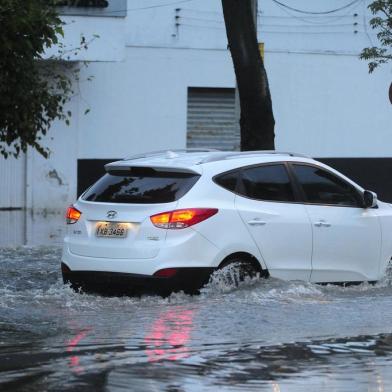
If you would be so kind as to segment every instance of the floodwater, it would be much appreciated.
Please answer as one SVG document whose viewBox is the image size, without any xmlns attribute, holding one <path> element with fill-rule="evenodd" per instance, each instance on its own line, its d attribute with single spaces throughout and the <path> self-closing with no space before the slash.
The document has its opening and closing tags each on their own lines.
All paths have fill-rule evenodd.
<svg viewBox="0 0 392 392">
<path fill-rule="evenodd" d="M 75 293 L 61 282 L 59 271 L 60 250 L 55 248 L 0 249 L 0 390 L 25 391 L 224 391 L 240 390 L 281 392 L 286 391 L 392 391 L 392 286 L 388 277 L 374 286 L 366 284 L 352 287 L 319 286 L 301 282 L 284 282 L 272 279 L 247 282 L 237 290 L 223 285 L 219 279 L 207 286 L 199 296 L 189 296 L 179 293 L 166 298 L 151 296 L 139 298 L 109 298 Z"/>
</svg>

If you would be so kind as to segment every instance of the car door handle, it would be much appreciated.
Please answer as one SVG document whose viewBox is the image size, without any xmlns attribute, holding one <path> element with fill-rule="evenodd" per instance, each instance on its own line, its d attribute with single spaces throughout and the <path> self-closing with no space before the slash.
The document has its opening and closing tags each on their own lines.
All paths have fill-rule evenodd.
<svg viewBox="0 0 392 392">
<path fill-rule="evenodd" d="M 331 225 L 331 224 L 323 220 L 321 220 L 313 224 L 317 227 L 330 227 Z"/>
<path fill-rule="evenodd" d="M 254 226 L 262 226 L 266 224 L 266 222 L 256 218 L 256 219 L 251 220 L 247 222 L 249 225 Z"/>
</svg>

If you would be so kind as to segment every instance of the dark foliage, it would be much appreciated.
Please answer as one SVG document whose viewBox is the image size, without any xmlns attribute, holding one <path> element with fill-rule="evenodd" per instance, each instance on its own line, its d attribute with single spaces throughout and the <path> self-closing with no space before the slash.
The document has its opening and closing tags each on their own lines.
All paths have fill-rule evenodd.
<svg viewBox="0 0 392 392">
<path fill-rule="evenodd" d="M 58 44 L 58 37 L 63 35 L 62 22 L 59 17 L 54 6 L 55 0 L 0 0 L 0 24 L 1 28 L 0 41 L 0 152 L 5 157 L 12 155 L 16 157 L 30 146 L 47 158 L 49 151 L 41 144 L 42 137 L 46 135 L 53 121 L 57 119 L 69 122 L 70 112 L 66 111 L 65 106 L 72 93 L 72 66 L 59 60 L 62 54 L 59 48 L 59 57 L 42 60 L 45 49 Z"/>
<path fill-rule="evenodd" d="M 374 16 L 370 21 L 370 26 L 377 31 L 377 37 L 380 43 L 380 47 L 375 46 L 366 48 L 361 52 L 360 58 L 369 61 L 369 73 L 373 72 L 378 66 L 392 60 L 392 0 L 375 0 L 368 6 Z"/>
</svg>

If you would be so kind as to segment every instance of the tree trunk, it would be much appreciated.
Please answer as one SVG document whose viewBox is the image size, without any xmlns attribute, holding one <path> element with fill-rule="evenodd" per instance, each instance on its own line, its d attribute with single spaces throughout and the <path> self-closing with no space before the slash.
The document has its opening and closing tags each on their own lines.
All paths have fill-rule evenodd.
<svg viewBox="0 0 392 392">
<path fill-rule="evenodd" d="M 241 134 L 241 151 L 256 150 L 271 150 L 275 149 L 274 140 L 275 136 L 274 131 L 275 122 L 273 114 L 271 98 L 266 71 L 258 47 L 256 27 L 252 13 L 252 0 L 222 0 L 223 12 L 225 21 L 227 38 L 233 61 L 237 82 L 240 100 L 241 116 L 240 122 Z"/>
</svg>

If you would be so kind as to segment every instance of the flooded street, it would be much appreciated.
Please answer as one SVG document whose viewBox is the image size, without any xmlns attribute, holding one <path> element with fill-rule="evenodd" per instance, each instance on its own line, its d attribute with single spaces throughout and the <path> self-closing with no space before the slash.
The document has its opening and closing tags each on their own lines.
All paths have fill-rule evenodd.
<svg viewBox="0 0 392 392">
<path fill-rule="evenodd" d="M 191 297 L 180 293 L 164 298 L 151 296 L 139 298 L 109 298 L 78 294 L 62 284 L 59 270 L 60 248 L 18 248 L 0 250 L 0 390 L 27 391 L 72 391 L 85 390 L 108 391 L 217 391 L 253 390 L 262 391 L 392 391 L 392 287 L 388 278 L 374 286 L 366 284 L 353 287 L 320 286 L 299 282 L 283 282 L 275 280 L 260 280 L 248 283 L 235 290 L 222 286 L 218 281 L 207 286 L 200 296 Z"/>
</svg>

